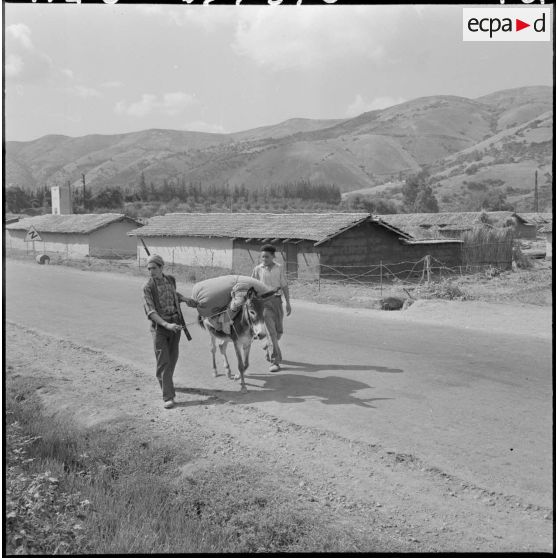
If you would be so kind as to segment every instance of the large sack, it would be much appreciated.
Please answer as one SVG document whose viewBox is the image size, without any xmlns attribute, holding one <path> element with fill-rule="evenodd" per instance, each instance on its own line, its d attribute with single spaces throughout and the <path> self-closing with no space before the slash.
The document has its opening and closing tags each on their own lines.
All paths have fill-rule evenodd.
<svg viewBox="0 0 558 558">
<path fill-rule="evenodd" d="M 220 312 L 225 309 L 231 300 L 231 293 L 239 291 L 247 291 L 250 287 L 254 288 L 258 297 L 271 291 L 265 284 L 248 276 L 238 275 L 226 275 L 224 276 L 208 279 L 194 284 L 192 291 L 192 298 L 198 303 L 197 310 L 202 317 L 207 317 Z"/>
</svg>

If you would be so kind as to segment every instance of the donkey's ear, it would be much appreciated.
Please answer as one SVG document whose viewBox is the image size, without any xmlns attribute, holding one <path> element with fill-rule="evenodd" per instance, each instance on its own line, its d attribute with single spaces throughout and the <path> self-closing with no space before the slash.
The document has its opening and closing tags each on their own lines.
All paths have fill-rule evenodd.
<svg viewBox="0 0 558 558">
<path fill-rule="evenodd" d="M 277 290 L 278 289 L 274 289 L 274 290 L 269 291 L 259 296 L 260 299 L 266 299 L 276 294 Z"/>
</svg>

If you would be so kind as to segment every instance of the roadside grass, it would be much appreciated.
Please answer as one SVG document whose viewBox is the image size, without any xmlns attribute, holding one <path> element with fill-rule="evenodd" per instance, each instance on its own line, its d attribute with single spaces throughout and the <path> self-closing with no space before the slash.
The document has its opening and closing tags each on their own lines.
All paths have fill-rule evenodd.
<svg viewBox="0 0 558 558">
<path fill-rule="evenodd" d="M 520 268 L 502 272 L 491 267 L 480 273 L 434 277 L 430 284 L 395 280 L 382 284 L 344 283 L 329 280 L 315 281 L 293 280 L 289 282 L 291 298 L 321 303 L 351 307 L 377 309 L 382 307 L 381 300 L 390 297 L 423 299 L 470 300 L 493 302 L 520 303 L 547 306 L 552 304 L 552 263 L 544 260 L 527 259 Z M 146 269 L 138 267 L 136 260 L 109 260 L 94 258 L 83 260 L 67 260 L 60 258 L 53 258 L 50 264 L 63 265 L 87 271 L 98 271 L 123 273 L 135 276 L 147 277 Z M 175 276 L 178 282 L 190 284 L 198 281 L 233 272 L 223 268 L 202 267 L 175 265 L 167 267 L 167 271 Z M 33 262 L 34 258 L 23 253 L 9 253 L 10 258 Z"/>
<path fill-rule="evenodd" d="M 8 368 L 5 397 L 6 421 L 6 550 L 8 554 L 147 553 L 347 551 L 374 548 L 374 539 L 325 522 L 308 503 L 297 498 L 297 485 L 271 470 L 265 464 L 251 461 L 227 462 L 207 468 L 199 456 L 195 443 L 183 438 L 178 446 L 173 440 L 155 439 L 131 432 L 130 425 L 122 421 L 81 431 L 71 421 L 44 412 L 36 391 L 40 386 L 39 382 L 13 374 L 13 369 Z M 188 464 L 187 474 L 181 468 Z"/>
</svg>

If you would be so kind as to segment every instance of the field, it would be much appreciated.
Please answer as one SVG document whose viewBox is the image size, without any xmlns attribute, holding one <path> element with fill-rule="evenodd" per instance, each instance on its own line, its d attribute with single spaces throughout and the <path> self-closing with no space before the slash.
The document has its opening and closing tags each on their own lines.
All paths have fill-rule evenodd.
<svg viewBox="0 0 558 558">
<path fill-rule="evenodd" d="M 6 386 L 7 436 L 7 550 L 11 553 L 148 553 L 152 552 L 351 551 L 387 552 L 432 551 L 550 551 L 552 542 L 551 447 L 550 324 L 544 297 L 549 296 L 550 268 L 544 267 L 483 279 L 483 285 L 461 283 L 477 300 L 443 301 L 445 321 L 434 315 L 434 326 L 419 318 L 423 299 L 401 313 L 367 310 L 354 298 L 355 309 L 330 306 L 350 290 L 351 297 L 366 296 L 372 306 L 378 293 L 358 286 L 293 285 L 294 311 L 287 324 L 285 370 L 275 375 L 262 371 L 263 353 L 255 346 L 246 397 L 227 378 L 211 378 L 206 337 L 192 327 L 193 341 L 183 345 L 177 384 L 180 400 L 174 411 L 163 411 L 152 375 L 152 351 L 137 296 L 146 272 L 127 262 L 94 261 L 80 268 L 7 260 Z M 485 319 L 471 330 L 439 327 L 442 322 L 457 325 L 459 312 L 482 312 Z M 207 270 L 174 270 L 181 284 L 202 277 Z M 513 304 L 483 303 L 482 297 L 518 301 Z M 324 305 L 305 302 L 317 293 Z M 527 306 L 534 324 L 525 324 Z"/>
</svg>

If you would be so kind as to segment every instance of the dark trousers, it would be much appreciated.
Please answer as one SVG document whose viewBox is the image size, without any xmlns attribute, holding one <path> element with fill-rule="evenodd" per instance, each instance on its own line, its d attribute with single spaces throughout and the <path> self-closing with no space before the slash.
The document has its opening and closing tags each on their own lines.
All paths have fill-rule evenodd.
<svg viewBox="0 0 558 558">
<path fill-rule="evenodd" d="M 267 352 L 269 360 L 274 364 L 280 364 L 282 360 L 282 355 L 279 345 L 279 341 L 283 333 L 283 309 L 281 296 L 272 296 L 265 300 L 263 314 L 264 319 L 269 337 L 267 345 Z"/>
<path fill-rule="evenodd" d="M 179 353 L 180 332 L 175 333 L 160 326 L 156 326 L 152 331 L 156 361 L 156 375 L 163 394 L 163 400 L 166 401 L 175 398 L 175 392 L 173 380 L 173 376 Z"/>
</svg>

